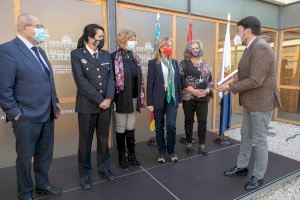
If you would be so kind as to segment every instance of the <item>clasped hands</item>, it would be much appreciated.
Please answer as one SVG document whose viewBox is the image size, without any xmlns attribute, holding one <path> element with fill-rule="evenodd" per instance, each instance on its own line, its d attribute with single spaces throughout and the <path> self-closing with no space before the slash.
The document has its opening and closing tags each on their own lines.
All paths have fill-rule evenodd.
<svg viewBox="0 0 300 200">
<path fill-rule="evenodd" d="M 105 99 L 99 106 L 100 108 L 105 110 L 105 109 L 109 108 L 112 100 L 110 99 Z"/>
<path fill-rule="evenodd" d="M 191 93 L 198 98 L 201 98 L 206 96 L 210 91 L 209 89 L 204 89 L 206 90 L 200 89 L 192 89 Z"/>
</svg>

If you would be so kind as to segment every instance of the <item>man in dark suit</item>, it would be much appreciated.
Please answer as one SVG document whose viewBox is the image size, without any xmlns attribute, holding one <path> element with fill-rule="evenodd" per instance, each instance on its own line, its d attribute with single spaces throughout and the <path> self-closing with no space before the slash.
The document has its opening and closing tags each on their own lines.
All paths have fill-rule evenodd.
<svg viewBox="0 0 300 200">
<path fill-rule="evenodd" d="M 45 30 L 36 16 L 29 14 L 22 14 L 18 17 L 17 26 L 17 30 L 18 36 L 11 41 L 0 46 L 0 78 L 1 82 L 0 89 L 0 106 L 6 114 L 7 121 L 11 121 L 16 140 L 16 151 L 17 155 L 16 166 L 17 176 L 18 198 L 21 200 L 27 200 L 32 199 L 34 186 L 31 176 L 32 157 L 33 159 L 34 172 L 36 185 L 35 189 L 36 193 L 48 195 L 56 195 L 61 194 L 60 190 L 49 184 L 48 173 L 53 154 L 54 134 L 54 119 L 58 117 L 60 110 L 56 93 L 52 69 L 44 51 L 37 45 L 45 40 Z"/>
<path fill-rule="evenodd" d="M 71 59 L 73 76 L 77 87 L 77 91 L 75 111 L 78 113 L 79 133 L 78 164 L 80 176 L 80 184 L 83 189 L 90 189 L 92 186 L 91 173 L 91 150 L 94 131 L 96 128 L 97 142 L 97 166 L 98 174 L 107 180 L 113 180 L 114 178 L 110 170 L 110 155 L 108 146 L 109 130 L 111 118 L 111 112 L 113 108 L 112 100 L 114 96 L 115 89 L 115 85 L 110 54 L 106 51 L 102 50 L 104 43 L 104 29 L 100 26 L 96 24 L 90 24 L 85 27 L 82 36 L 79 40 L 77 49 L 71 52 Z"/>
<path fill-rule="evenodd" d="M 243 121 L 241 129 L 241 141 L 240 150 L 236 165 L 231 169 L 224 172 L 224 176 L 244 176 L 248 174 L 248 164 L 253 144 L 255 147 L 255 158 L 254 169 L 250 180 L 245 187 L 246 190 L 252 190 L 256 189 L 263 184 L 263 178 L 267 169 L 268 159 L 268 150 L 267 137 L 269 125 L 274 109 L 280 105 L 280 98 L 278 89 L 276 83 L 275 56 L 273 51 L 269 44 L 260 36 L 261 32 L 261 22 L 255 17 L 247 17 L 238 22 L 237 34 L 234 40 L 236 46 L 242 45 L 246 45 L 246 48 L 239 62 L 238 69 L 238 81 L 234 83 L 222 85 L 218 90 L 222 92 L 228 90 L 235 94 L 239 94 L 240 103 L 244 110 Z"/>
</svg>

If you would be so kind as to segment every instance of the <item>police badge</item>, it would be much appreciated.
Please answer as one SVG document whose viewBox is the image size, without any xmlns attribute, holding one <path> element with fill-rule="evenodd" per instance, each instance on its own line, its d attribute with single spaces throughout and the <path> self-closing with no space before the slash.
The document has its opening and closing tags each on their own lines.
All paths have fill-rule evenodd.
<svg viewBox="0 0 300 200">
<path fill-rule="evenodd" d="M 83 59 L 81 59 L 81 62 L 84 64 L 88 63 L 87 62 L 87 60 Z"/>
</svg>

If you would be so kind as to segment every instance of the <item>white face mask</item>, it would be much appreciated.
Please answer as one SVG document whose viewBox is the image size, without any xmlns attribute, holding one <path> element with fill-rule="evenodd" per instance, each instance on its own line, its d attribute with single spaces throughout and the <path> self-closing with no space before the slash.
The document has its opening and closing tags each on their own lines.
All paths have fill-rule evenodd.
<svg viewBox="0 0 300 200">
<path fill-rule="evenodd" d="M 133 51 L 136 46 L 137 42 L 135 41 L 127 41 L 126 47 L 128 49 L 126 50 Z"/>
<path fill-rule="evenodd" d="M 246 33 L 247 29 L 246 29 L 241 36 L 237 35 L 235 36 L 234 41 L 235 46 L 239 46 L 243 45 L 243 42 L 247 36 L 248 34 L 247 32 L 247 35 L 246 34 L 243 40 L 240 38 Z"/>
</svg>

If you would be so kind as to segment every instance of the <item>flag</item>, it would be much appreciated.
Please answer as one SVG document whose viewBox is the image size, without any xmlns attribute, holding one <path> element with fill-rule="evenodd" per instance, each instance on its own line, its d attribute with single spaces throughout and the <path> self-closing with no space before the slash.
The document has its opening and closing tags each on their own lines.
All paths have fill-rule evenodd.
<svg viewBox="0 0 300 200">
<path fill-rule="evenodd" d="M 150 131 L 155 131 L 155 124 L 154 117 L 154 113 L 152 110 L 150 113 Z"/>
<path fill-rule="evenodd" d="M 192 34 L 192 27 L 193 25 L 190 17 L 189 20 L 188 30 L 187 37 L 187 42 L 189 42 L 193 39 Z M 195 112 L 194 118 L 194 122 L 197 122 L 197 116 Z"/>
<path fill-rule="evenodd" d="M 157 47 L 157 43 L 160 38 L 161 34 L 160 27 L 160 15 L 161 14 L 157 13 L 156 21 L 155 32 L 155 38 L 154 47 L 154 51 L 155 51 Z"/>
<path fill-rule="evenodd" d="M 191 20 L 190 18 L 189 24 L 187 38 L 187 42 L 191 41 L 193 37 L 192 36 L 192 27 L 193 25 Z"/>
<path fill-rule="evenodd" d="M 224 132 L 228 130 L 230 128 L 231 124 L 232 108 L 231 94 L 230 92 L 227 92 L 223 93 L 219 93 L 220 99 L 221 97 L 220 105 L 221 109 L 220 110 L 220 119 L 219 134 L 224 136 Z M 227 26 L 224 44 L 223 50 L 223 54 L 222 63 L 219 76 L 219 81 L 225 78 L 231 71 L 231 54 L 230 33 L 230 14 L 229 12 L 227 19 Z"/>
<path fill-rule="evenodd" d="M 160 21 L 159 23 L 160 18 L 160 14 L 158 13 L 157 13 L 156 22 L 155 31 L 155 35 L 154 50 L 155 51 L 157 47 L 157 43 L 160 38 L 161 34 L 160 29 Z M 155 131 L 155 124 L 154 115 L 154 111 L 150 111 L 150 122 L 149 127 L 150 131 Z"/>
</svg>

